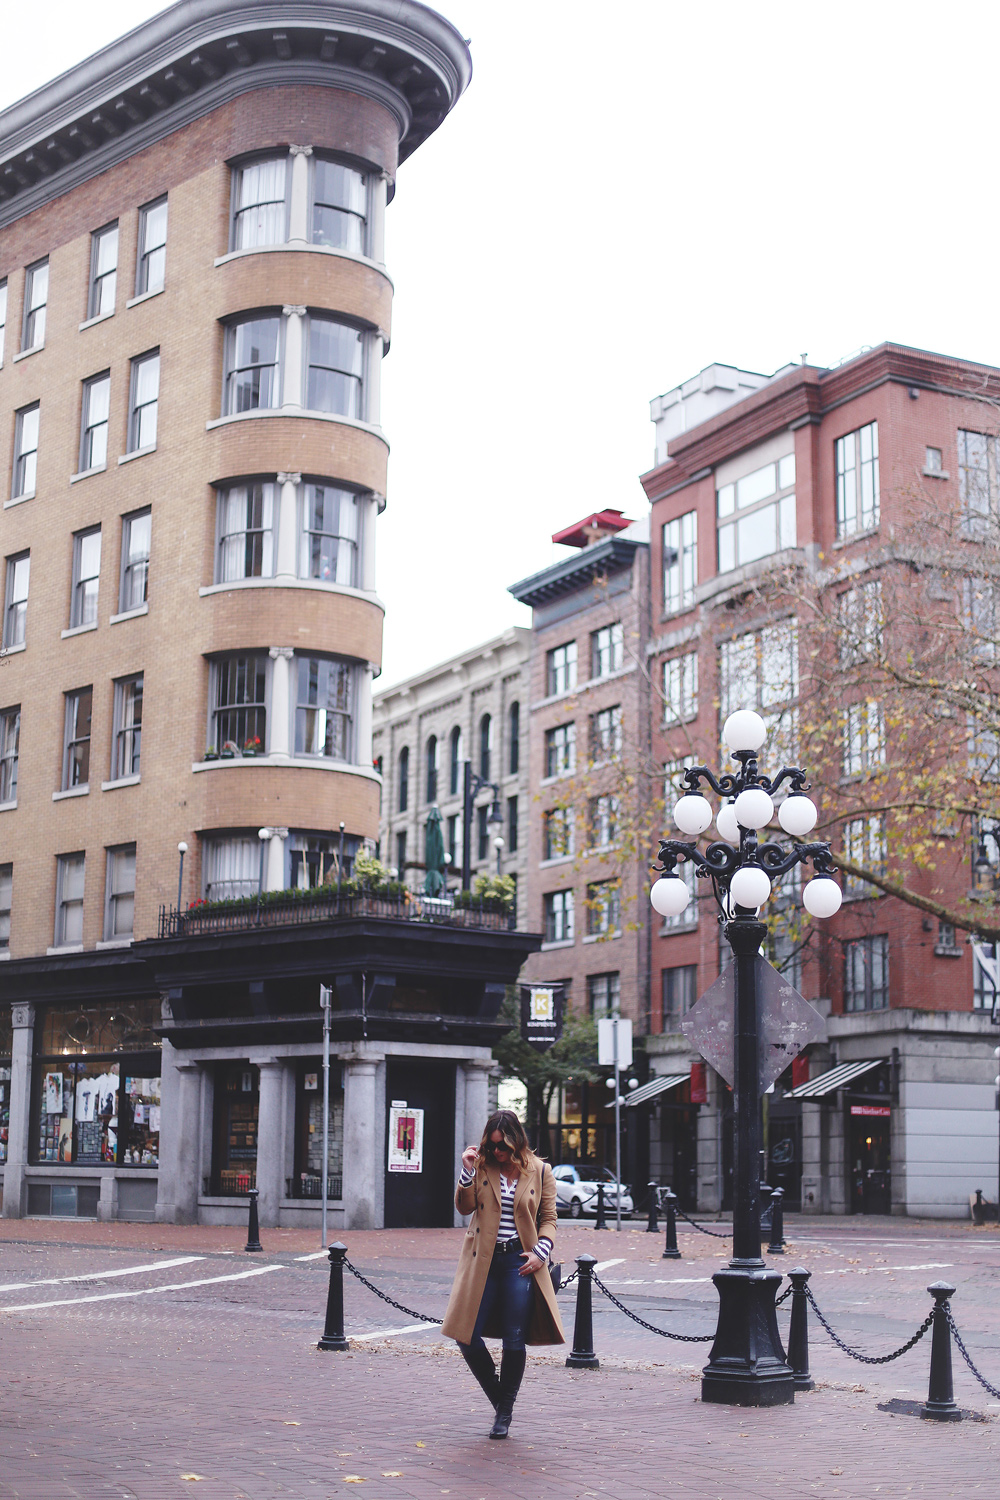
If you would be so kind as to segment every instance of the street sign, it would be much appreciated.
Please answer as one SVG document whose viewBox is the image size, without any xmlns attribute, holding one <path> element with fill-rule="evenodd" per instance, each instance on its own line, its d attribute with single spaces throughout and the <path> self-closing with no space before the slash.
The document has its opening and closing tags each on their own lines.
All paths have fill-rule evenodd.
<svg viewBox="0 0 1000 1500">
<path fill-rule="evenodd" d="M 540 1052 L 546 1050 L 559 1040 L 562 1033 L 564 990 L 563 984 L 521 985 L 521 1038 Z"/>
<path fill-rule="evenodd" d="M 759 1043 L 758 1085 L 761 1095 L 769 1088 L 797 1055 L 810 1043 L 827 1039 L 825 1018 L 765 959 L 759 955 L 755 959 L 758 1003 Z M 697 1002 L 681 1025 L 686 1037 L 732 1088 L 735 1076 L 734 1046 L 735 964 L 730 964 Z"/>
<path fill-rule="evenodd" d="M 632 1066 L 632 1022 L 630 1018 L 612 1017 L 598 1019 L 598 1042 L 599 1052 L 598 1061 L 600 1066 L 614 1066 L 616 1061 L 614 1032 L 616 1026 L 618 1031 L 617 1054 L 617 1063 L 619 1070 L 626 1070 Z"/>
</svg>

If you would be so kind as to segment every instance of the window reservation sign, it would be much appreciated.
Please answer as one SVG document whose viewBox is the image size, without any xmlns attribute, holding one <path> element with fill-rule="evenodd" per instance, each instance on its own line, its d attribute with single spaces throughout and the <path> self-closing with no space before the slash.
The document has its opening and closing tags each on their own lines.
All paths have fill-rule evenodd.
<svg viewBox="0 0 1000 1500">
<path fill-rule="evenodd" d="M 388 1151 L 387 1170 L 391 1173 L 422 1173 L 422 1164 L 424 1125 L 424 1109 L 412 1108 L 401 1101 L 392 1101 L 389 1112 Z"/>
<path fill-rule="evenodd" d="M 563 1024 L 564 988 L 561 984 L 521 986 L 521 1038 L 539 1051 L 547 1050 L 561 1037 Z"/>
</svg>

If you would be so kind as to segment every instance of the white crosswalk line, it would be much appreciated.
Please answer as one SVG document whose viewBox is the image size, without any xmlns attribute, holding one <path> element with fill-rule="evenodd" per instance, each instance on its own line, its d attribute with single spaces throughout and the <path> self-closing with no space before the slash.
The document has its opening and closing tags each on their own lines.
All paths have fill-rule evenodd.
<svg viewBox="0 0 1000 1500">
<path fill-rule="evenodd" d="M 285 1269 L 284 1265 L 270 1265 L 255 1268 L 244 1272 L 180 1283 L 176 1283 L 144 1288 L 36 1303 L 11 1305 L 0 1308 L 0 1312 L 8 1313 L 17 1311 L 40 1310 L 110 1300 L 129 1298 L 158 1293 L 184 1290 L 226 1282 L 239 1281 Z"/>
<path fill-rule="evenodd" d="M 594 1272 L 600 1273 L 605 1270 L 616 1265 L 624 1263 L 625 1257 L 620 1257 L 600 1262 L 592 1268 Z"/>
<path fill-rule="evenodd" d="M 390 1337 L 402 1334 L 442 1327 L 440 1323 L 420 1323 L 398 1328 L 363 1334 L 347 1334 L 350 1343 Z"/>
<path fill-rule="evenodd" d="M 37 1287 L 120 1277 L 171 1268 L 204 1260 L 206 1256 L 192 1255 L 135 1266 L 104 1271 L 98 1271 L 76 1275 L 41 1279 L 0 1285 L 0 1293 Z"/>
<path fill-rule="evenodd" d="M 321 1251 L 294 1257 L 295 1262 L 306 1262 L 328 1257 L 328 1250 L 322 1250 Z"/>
</svg>

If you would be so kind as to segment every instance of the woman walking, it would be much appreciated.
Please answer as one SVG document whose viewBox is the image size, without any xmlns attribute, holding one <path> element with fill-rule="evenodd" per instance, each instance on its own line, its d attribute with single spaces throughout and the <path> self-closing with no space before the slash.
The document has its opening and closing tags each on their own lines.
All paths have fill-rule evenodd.
<svg viewBox="0 0 1000 1500">
<path fill-rule="evenodd" d="M 456 1340 L 466 1362 L 496 1410 L 490 1438 L 506 1438 L 525 1365 L 525 1345 L 565 1343 L 548 1266 L 556 1224 L 556 1190 L 551 1170 L 534 1154 L 517 1114 L 503 1109 L 489 1116 L 480 1145 L 465 1148 L 455 1202 L 460 1213 L 471 1216 L 442 1329 L 443 1334 Z M 483 1335 L 502 1338 L 503 1350 L 499 1377 L 492 1357 L 483 1341 Z"/>
</svg>

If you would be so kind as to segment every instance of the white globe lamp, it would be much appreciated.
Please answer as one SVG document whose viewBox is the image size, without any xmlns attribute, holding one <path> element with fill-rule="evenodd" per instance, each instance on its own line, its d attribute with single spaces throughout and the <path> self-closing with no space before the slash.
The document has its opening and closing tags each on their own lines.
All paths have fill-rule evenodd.
<svg viewBox="0 0 1000 1500">
<path fill-rule="evenodd" d="M 684 833 L 690 836 L 697 836 L 704 832 L 712 822 L 713 814 L 711 805 L 706 798 L 698 794 L 686 794 L 674 805 L 673 816 L 677 827 Z"/>
<path fill-rule="evenodd" d="M 730 845 L 738 846 L 740 841 L 740 828 L 733 803 L 725 803 L 716 815 L 716 828 L 721 838 Z"/>
<path fill-rule="evenodd" d="M 774 816 L 774 805 L 769 795 L 761 787 L 749 787 L 738 796 L 734 805 L 734 809 L 737 820 L 744 828 L 758 830 L 765 827 Z"/>
<path fill-rule="evenodd" d="M 802 894 L 803 905 L 810 914 L 818 918 L 830 918 L 840 909 L 842 901 L 842 891 L 838 884 L 828 875 L 817 875 L 805 884 Z"/>
<path fill-rule="evenodd" d="M 781 828 L 792 837 L 802 838 L 809 834 L 815 826 L 818 815 L 818 810 L 812 800 L 803 794 L 796 793 L 788 796 L 781 804 L 778 810 L 778 818 Z"/>
<path fill-rule="evenodd" d="M 748 865 L 736 871 L 730 882 L 730 894 L 733 902 L 742 907 L 756 909 L 763 905 L 771 895 L 771 882 L 765 871 L 758 866 Z"/>
<path fill-rule="evenodd" d="M 656 881 L 650 892 L 650 900 L 654 910 L 663 917 L 680 915 L 686 908 L 690 899 L 690 891 L 685 882 L 677 875 L 663 877 Z"/>
<path fill-rule="evenodd" d="M 728 716 L 723 727 L 723 739 L 731 751 L 758 751 L 767 738 L 767 728 L 762 717 L 752 710 L 739 710 Z"/>
</svg>

